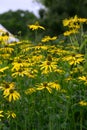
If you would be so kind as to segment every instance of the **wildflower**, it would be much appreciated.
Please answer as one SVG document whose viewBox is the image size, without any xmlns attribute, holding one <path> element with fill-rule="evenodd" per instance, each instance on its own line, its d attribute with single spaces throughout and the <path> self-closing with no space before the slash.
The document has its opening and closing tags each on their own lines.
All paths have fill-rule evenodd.
<svg viewBox="0 0 87 130">
<path fill-rule="evenodd" d="M 64 70 L 60 68 L 53 71 L 60 74 L 62 74 L 64 73 Z"/>
<path fill-rule="evenodd" d="M 3 92 L 4 98 L 8 98 L 9 102 L 13 101 L 11 100 L 16 100 L 20 98 L 20 94 L 15 90 L 15 86 L 14 82 L 8 83 L 10 82 L 4 82 L 0 87 L 0 88 Z"/>
<path fill-rule="evenodd" d="M 3 110 L 0 110 L 0 118 L 3 117 L 4 117 L 3 112 Z"/>
<path fill-rule="evenodd" d="M 6 59 L 6 60 L 10 58 L 11 55 L 7 53 L 3 53 L 5 54 L 0 54 L 1 58 Z"/>
<path fill-rule="evenodd" d="M 84 23 L 87 22 L 87 19 L 85 18 L 78 18 L 78 20 L 80 23 Z"/>
<path fill-rule="evenodd" d="M 46 29 L 42 26 L 40 26 L 38 22 L 35 22 L 34 26 L 32 23 L 32 25 L 28 25 L 29 28 L 33 30 L 36 30 L 40 28 L 40 29 L 44 30 Z"/>
<path fill-rule="evenodd" d="M 69 35 L 78 33 L 78 30 L 74 29 L 72 30 L 71 30 L 64 32 L 64 36 L 69 36 Z"/>
<path fill-rule="evenodd" d="M 53 61 L 51 60 L 53 59 L 47 59 L 47 60 L 42 62 L 40 65 L 40 69 L 42 72 L 42 74 L 46 74 L 50 72 L 52 72 L 57 69 L 57 62 Z"/>
<path fill-rule="evenodd" d="M 0 41 L 4 41 L 1 43 L 6 44 L 9 39 L 9 36 L 7 35 L 3 32 L 1 36 L 0 34 Z M 1 30 L 0 32 L 1 34 Z"/>
<path fill-rule="evenodd" d="M 16 114 L 15 113 L 11 111 L 8 111 L 6 112 L 7 118 L 13 117 L 11 118 L 16 118 Z"/>
<path fill-rule="evenodd" d="M 82 106 L 87 106 L 87 102 L 85 101 L 81 101 L 78 103 Z"/>
<path fill-rule="evenodd" d="M 70 65 L 75 65 L 79 64 L 84 61 L 84 58 L 82 54 L 72 54 L 67 56 L 66 55 L 63 59 L 64 61 L 68 61 Z"/>
<path fill-rule="evenodd" d="M 87 84 L 87 76 L 79 76 L 78 78 L 79 80 L 84 82 L 84 84 Z"/>
<path fill-rule="evenodd" d="M 72 69 L 70 72 L 71 75 L 76 74 L 83 73 L 84 69 L 84 67 L 79 65 L 77 68 L 77 66 L 73 68 Z"/>
<path fill-rule="evenodd" d="M 54 82 L 50 82 L 46 83 L 48 82 L 45 82 L 41 83 L 39 86 L 38 84 L 36 90 L 42 90 L 47 89 L 49 93 L 51 93 L 53 89 L 58 90 L 60 90 L 60 85 Z"/>
<path fill-rule="evenodd" d="M 0 68 L 0 72 L 4 72 L 6 70 L 10 68 L 7 66 L 3 68 Z"/>
<path fill-rule="evenodd" d="M 11 70 L 13 71 L 11 72 L 18 71 L 23 67 L 28 67 L 29 65 L 29 63 L 20 59 L 21 60 L 15 61 L 12 63 L 13 66 Z"/>
<path fill-rule="evenodd" d="M 23 77 L 24 76 L 28 76 L 30 78 L 34 78 L 36 75 L 38 71 L 36 69 L 28 68 L 25 67 L 24 69 L 23 67 L 21 68 L 17 71 L 15 71 L 12 73 L 12 77 L 15 77 L 19 76 Z"/>
<path fill-rule="evenodd" d="M 70 76 L 65 79 L 66 82 L 71 81 L 74 79 Z"/>
<path fill-rule="evenodd" d="M 63 26 L 68 26 L 70 24 L 70 20 L 66 19 L 64 19 L 63 22 Z"/>
<path fill-rule="evenodd" d="M 56 36 L 52 37 L 48 36 L 46 36 L 40 41 L 45 42 L 52 41 L 57 39 L 57 37 Z"/>
<path fill-rule="evenodd" d="M 3 82 L 5 83 L 1 84 L 0 88 L 3 92 L 3 95 L 7 94 L 8 92 L 9 94 L 10 89 L 14 89 L 15 87 L 15 86 L 14 82 L 9 83 L 11 82 Z"/>
<path fill-rule="evenodd" d="M 25 93 L 26 94 L 31 94 L 37 91 L 36 90 L 35 88 L 30 88 L 26 90 Z"/>
<path fill-rule="evenodd" d="M 6 46 L 7 47 L 0 48 L 0 51 L 6 53 L 11 53 L 15 50 L 14 49 Z"/>
<path fill-rule="evenodd" d="M 63 22 L 63 26 L 68 26 L 69 27 L 73 22 L 73 24 L 78 22 L 78 18 L 76 14 L 73 19 L 73 17 L 68 19 L 64 19 Z"/>
<path fill-rule="evenodd" d="M 47 82 L 43 82 L 45 83 L 41 83 L 40 85 L 35 85 L 38 87 L 35 89 L 40 90 L 47 89 L 51 94 L 51 87 L 50 89 Z"/>
<path fill-rule="evenodd" d="M 70 31 L 74 31 L 74 30 L 78 32 L 78 30 L 80 27 L 79 23 L 73 23 L 71 22 L 69 26 Z"/>
<path fill-rule="evenodd" d="M 30 61 L 32 63 L 33 66 L 35 63 L 40 62 L 43 57 L 44 56 L 39 54 L 39 55 L 35 55 L 32 53 L 31 61 Z M 34 63 L 34 64 L 33 64 Z"/>
<path fill-rule="evenodd" d="M 15 90 L 13 89 L 11 89 L 8 91 L 9 92 L 4 94 L 4 98 L 8 98 L 8 100 L 10 103 L 13 99 L 15 101 L 19 99 L 20 98 L 20 94 Z"/>
<path fill-rule="evenodd" d="M 61 89 L 60 84 L 59 84 L 55 82 L 49 82 L 49 86 L 54 89 L 59 90 Z"/>
<path fill-rule="evenodd" d="M 56 54 L 60 56 L 64 55 L 68 53 L 69 52 L 61 48 L 53 48 L 55 49 L 51 49 L 49 52 L 53 53 L 51 54 Z M 58 58 L 57 57 L 57 59 L 58 59 Z"/>
<path fill-rule="evenodd" d="M 48 48 L 48 46 L 46 45 L 39 44 L 33 47 L 35 50 L 40 50 L 38 49 L 43 50 L 47 50 Z"/>
</svg>

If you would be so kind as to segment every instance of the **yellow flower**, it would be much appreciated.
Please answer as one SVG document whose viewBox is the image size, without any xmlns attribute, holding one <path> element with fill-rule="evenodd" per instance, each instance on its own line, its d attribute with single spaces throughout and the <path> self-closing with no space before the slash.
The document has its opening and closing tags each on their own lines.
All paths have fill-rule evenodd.
<svg viewBox="0 0 87 130">
<path fill-rule="evenodd" d="M 45 29 L 42 25 L 41 27 L 37 21 L 34 25 L 32 24 L 33 25 L 28 25 L 29 28 L 33 30 L 36 30 L 40 28 L 40 29 L 45 30 Z"/>
<path fill-rule="evenodd" d="M 3 44 L 8 43 L 6 42 L 9 40 L 9 36 L 5 35 L 1 36 L 0 37 L 0 41 L 4 41 L 2 42 Z M 5 42 L 6 43 L 4 43 L 4 42 Z"/>
<path fill-rule="evenodd" d="M 78 18 L 76 14 L 75 16 L 68 19 L 64 19 L 63 22 L 63 26 L 68 26 L 69 27 L 73 22 L 73 24 L 78 22 Z"/>
<path fill-rule="evenodd" d="M 61 48 L 56 47 L 58 48 L 54 48 L 49 51 L 50 52 L 52 53 L 50 54 L 56 54 L 60 56 L 62 56 L 68 53 L 69 52 Z M 58 59 L 58 58 L 57 57 L 57 59 Z M 60 59 L 60 58 L 59 57 L 59 59 Z"/>
<path fill-rule="evenodd" d="M 7 118 L 13 117 L 11 118 L 16 118 L 16 114 L 15 113 L 11 111 L 8 111 L 6 112 Z"/>
<path fill-rule="evenodd" d="M 10 82 L 3 82 L 5 83 L 1 84 L 0 88 L 3 92 L 3 96 L 4 95 L 6 94 L 9 93 L 10 89 L 14 89 L 15 87 L 15 86 L 14 82 L 8 83 Z"/>
<path fill-rule="evenodd" d="M 11 55 L 7 53 L 3 53 L 5 54 L 0 54 L 0 55 L 3 59 L 7 59 L 6 60 L 10 58 Z"/>
<path fill-rule="evenodd" d="M 10 103 L 12 100 L 16 100 L 20 98 L 20 94 L 15 90 L 15 83 L 14 82 L 8 83 L 10 82 L 4 82 L 0 87 L 0 88 L 3 92 L 4 98 L 7 98 L 9 101 Z"/>
<path fill-rule="evenodd" d="M 69 35 L 78 33 L 78 30 L 74 29 L 72 30 L 71 30 L 64 32 L 64 36 L 69 36 Z"/>
<path fill-rule="evenodd" d="M 41 85 L 36 85 L 39 86 L 35 89 L 40 90 L 47 89 L 50 94 L 52 91 L 53 90 L 49 87 L 49 83 L 45 82 L 43 83 L 39 84 Z"/>
<path fill-rule="evenodd" d="M 87 76 L 81 76 L 77 78 L 81 81 L 84 81 L 84 84 L 87 84 Z"/>
<path fill-rule="evenodd" d="M 78 20 L 80 23 L 84 23 L 87 22 L 87 19 L 85 18 L 78 18 Z"/>
<path fill-rule="evenodd" d="M 68 26 L 70 24 L 70 20 L 66 19 L 64 19 L 63 22 L 63 26 Z"/>
<path fill-rule="evenodd" d="M 46 74 L 50 72 L 52 72 L 56 70 L 57 70 L 57 59 L 51 57 L 51 55 L 48 55 L 46 61 L 44 61 L 39 65 L 40 67 L 41 72 L 42 70 L 42 74 Z"/>
<path fill-rule="evenodd" d="M 13 89 L 11 89 L 8 91 L 9 92 L 4 94 L 4 98 L 7 98 L 10 103 L 13 99 L 15 101 L 19 99 L 20 98 L 20 94 L 15 90 Z"/>
<path fill-rule="evenodd" d="M 81 101 L 78 103 L 82 106 L 87 106 L 87 102 L 85 101 Z"/>
<path fill-rule="evenodd" d="M 48 46 L 46 45 L 39 44 L 33 47 L 35 50 L 47 50 L 48 48 Z"/>
<path fill-rule="evenodd" d="M 7 47 L 2 47 L 4 48 L 0 48 L 0 51 L 6 53 L 11 53 L 15 50 L 13 48 Z"/>
<path fill-rule="evenodd" d="M 58 38 L 56 36 L 52 37 L 48 36 L 44 36 L 46 37 L 42 38 L 41 42 L 46 42 L 56 40 Z"/>
<path fill-rule="evenodd" d="M 84 58 L 82 54 L 72 54 L 67 56 L 66 55 L 63 59 L 64 61 L 68 61 L 70 65 L 75 65 L 79 64 L 84 61 Z"/>
<path fill-rule="evenodd" d="M 7 66 L 3 68 L 0 68 L 0 72 L 4 72 L 6 70 L 10 68 Z"/>
<path fill-rule="evenodd" d="M 71 75 L 79 73 L 83 73 L 84 69 L 84 67 L 82 66 L 78 66 L 77 68 L 77 66 L 73 68 L 72 69 L 70 72 Z"/>
<path fill-rule="evenodd" d="M 80 27 L 79 23 L 70 23 L 69 27 L 71 32 L 71 30 L 74 30 L 78 32 L 78 30 Z"/>
<path fill-rule="evenodd" d="M 3 117 L 4 117 L 3 112 L 3 110 L 0 110 L 0 118 Z"/>
<path fill-rule="evenodd" d="M 63 69 L 59 68 L 59 69 L 54 70 L 54 72 L 61 74 L 63 74 L 65 71 Z"/>
<path fill-rule="evenodd" d="M 63 25 L 66 26 L 68 26 L 69 30 L 69 31 L 64 32 L 64 36 L 68 36 L 72 34 L 79 33 L 79 29 L 81 28 L 81 23 L 86 23 L 87 21 L 87 19 L 85 18 L 78 18 L 76 14 L 75 16 L 68 19 L 64 19 L 63 21 Z"/>
<path fill-rule="evenodd" d="M 24 67 L 20 68 L 18 71 L 14 71 L 12 74 L 12 77 L 16 77 L 19 76 L 23 77 L 24 76 L 28 76 L 30 78 L 34 78 L 36 75 L 38 71 L 36 69 L 28 68 L 22 68 Z"/>
<path fill-rule="evenodd" d="M 46 83 L 48 82 L 44 82 L 39 85 L 35 85 L 37 86 L 36 90 L 42 90 L 47 89 L 49 93 L 53 93 L 52 92 L 53 89 L 58 90 L 60 90 L 61 86 L 60 88 L 60 85 L 54 82 L 50 82 Z"/>
<path fill-rule="evenodd" d="M 67 82 L 72 80 L 73 78 L 70 76 L 66 78 L 65 81 L 67 81 Z"/>
<path fill-rule="evenodd" d="M 40 70 L 42 71 L 42 74 L 47 74 L 47 73 L 55 71 L 57 68 L 57 63 L 55 62 L 46 60 L 45 62 L 44 60 L 40 66 Z"/>
<path fill-rule="evenodd" d="M 49 82 L 49 86 L 53 89 L 60 90 L 61 89 L 60 84 L 53 82 Z"/>
<path fill-rule="evenodd" d="M 35 88 L 30 88 L 26 90 L 25 93 L 26 94 L 31 94 L 37 91 L 36 90 Z"/>
<path fill-rule="evenodd" d="M 23 62 L 19 63 L 17 62 L 13 62 L 12 64 L 13 66 L 12 71 L 18 71 L 22 68 L 21 67 L 25 66 L 23 64 Z"/>
<path fill-rule="evenodd" d="M 76 14 L 74 17 L 70 18 L 72 24 L 73 21 L 73 23 L 77 23 L 78 21 L 78 16 Z"/>
<path fill-rule="evenodd" d="M 43 55 L 33 55 L 31 58 L 31 62 L 35 64 L 34 65 L 40 62 L 41 62 L 41 60 L 43 57 Z"/>
</svg>

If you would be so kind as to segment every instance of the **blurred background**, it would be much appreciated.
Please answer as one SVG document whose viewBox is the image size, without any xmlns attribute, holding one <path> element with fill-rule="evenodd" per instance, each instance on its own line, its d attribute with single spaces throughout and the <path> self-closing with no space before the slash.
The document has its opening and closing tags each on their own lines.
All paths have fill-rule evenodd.
<svg viewBox="0 0 87 130">
<path fill-rule="evenodd" d="M 45 35 L 49 35 L 53 36 L 55 35 L 57 36 L 62 34 L 65 30 L 62 24 L 62 20 L 66 18 L 72 17 L 75 15 L 79 16 L 77 17 L 82 17 L 87 18 L 87 0 L 54 0 L 17 0 L 2 0 L 4 1 L 0 1 L 0 24 L 1 24 L 13 34 L 17 36 L 17 37 L 21 37 L 24 39 L 33 39 L 33 34 L 31 30 L 29 30 L 27 26 L 30 24 L 34 24 L 37 21 L 39 21 L 40 25 L 44 26 L 46 29 L 46 31 L 39 34 Z"/>
</svg>

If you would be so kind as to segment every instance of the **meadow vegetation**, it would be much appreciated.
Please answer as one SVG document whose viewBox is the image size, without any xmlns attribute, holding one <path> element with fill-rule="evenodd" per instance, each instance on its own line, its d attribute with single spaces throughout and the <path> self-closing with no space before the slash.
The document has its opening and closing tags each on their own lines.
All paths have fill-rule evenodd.
<svg viewBox="0 0 87 130">
<path fill-rule="evenodd" d="M 64 29 L 66 26 L 66 30 L 63 35 L 67 37 L 65 41 L 61 37 L 60 39 L 56 36 L 50 37 L 52 36 L 45 36 L 38 40 L 38 30 L 42 31 L 46 31 L 46 28 L 42 27 L 37 21 L 35 24 L 28 25 L 28 28 L 32 30 L 35 35 L 34 40 L 30 41 L 31 40 L 21 40 L 17 42 L 8 43 L 9 35 L 7 35 L 0 30 L 3 33 L 0 37 L 0 130 L 87 130 L 87 115 L 86 117 L 87 111 L 87 74 L 87 35 L 84 31 L 84 26 L 87 22 L 87 18 L 80 18 L 77 16 L 67 19 L 63 20 Z"/>
</svg>

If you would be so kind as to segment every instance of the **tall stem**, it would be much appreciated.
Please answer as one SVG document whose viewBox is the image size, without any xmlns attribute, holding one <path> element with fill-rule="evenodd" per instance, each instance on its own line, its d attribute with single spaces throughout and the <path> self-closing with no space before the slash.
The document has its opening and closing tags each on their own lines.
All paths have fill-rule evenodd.
<svg viewBox="0 0 87 130">
<path fill-rule="evenodd" d="M 80 130 L 82 130 L 82 110 L 80 110 Z"/>
</svg>

